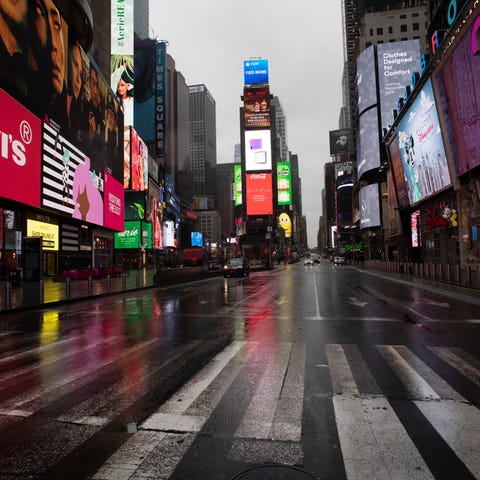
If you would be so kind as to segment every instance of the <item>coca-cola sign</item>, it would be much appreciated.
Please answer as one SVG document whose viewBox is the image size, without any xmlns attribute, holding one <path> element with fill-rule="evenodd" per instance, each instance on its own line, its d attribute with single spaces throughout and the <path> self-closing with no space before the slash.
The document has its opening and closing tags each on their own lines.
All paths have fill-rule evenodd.
<svg viewBox="0 0 480 480">
<path fill-rule="evenodd" d="M 40 178 L 41 156 L 41 121 L 29 111 L 0 88 L 0 103 L 2 107 L 2 113 L 0 117 L 0 157 L 2 174 L 0 178 L 0 196 L 9 199 L 37 207 L 40 207 Z"/>
</svg>

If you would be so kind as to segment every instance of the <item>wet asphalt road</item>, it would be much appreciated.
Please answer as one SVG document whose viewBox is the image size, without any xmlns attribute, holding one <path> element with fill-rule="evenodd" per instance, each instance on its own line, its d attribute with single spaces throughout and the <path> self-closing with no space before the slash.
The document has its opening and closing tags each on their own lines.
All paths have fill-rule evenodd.
<svg viewBox="0 0 480 480">
<path fill-rule="evenodd" d="M 269 272 L 254 272 L 247 278 L 217 278 L 186 285 L 131 293 L 34 312 L 15 313 L 0 319 L 0 479 L 92 479 L 99 480 L 148 479 L 203 480 L 229 479 L 254 466 L 276 464 L 298 467 L 318 479 L 480 479 L 480 314 L 477 300 L 430 291 L 346 266 L 336 267 L 324 261 L 320 266 L 282 265 Z M 290 478 L 312 478 L 293 469 Z M 263 478 L 253 470 L 242 478 Z"/>
</svg>

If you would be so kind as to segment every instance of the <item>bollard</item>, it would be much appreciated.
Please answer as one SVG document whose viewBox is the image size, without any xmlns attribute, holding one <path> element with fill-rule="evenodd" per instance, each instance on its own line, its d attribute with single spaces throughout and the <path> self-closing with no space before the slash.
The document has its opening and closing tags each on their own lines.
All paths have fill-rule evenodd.
<svg viewBox="0 0 480 480">
<path fill-rule="evenodd" d="M 71 291 L 71 279 L 68 277 L 67 276 L 66 283 L 66 299 L 70 299 Z"/>
<path fill-rule="evenodd" d="M 88 296 L 92 296 L 92 278 L 90 275 L 88 278 Z"/>
<path fill-rule="evenodd" d="M 137 289 L 139 287 L 140 279 L 139 271 L 137 271 L 136 274 L 136 285 Z"/>
<path fill-rule="evenodd" d="M 6 283 L 5 294 L 5 301 L 6 309 L 10 309 L 12 305 L 11 304 L 12 288 L 12 284 L 9 282 Z"/>
<path fill-rule="evenodd" d="M 40 296 L 39 301 L 40 299 L 40 304 L 43 304 L 44 302 L 44 280 L 40 280 L 39 285 L 40 289 L 39 287 Z"/>
<path fill-rule="evenodd" d="M 107 275 L 107 291 L 110 292 L 111 288 L 110 279 L 110 275 Z"/>
<path fill-rule="evenodd" d="M 122 289 L 125 290 L 126 288 L 126 275 L 124 272 L 122 275 Z"/>
</svg>

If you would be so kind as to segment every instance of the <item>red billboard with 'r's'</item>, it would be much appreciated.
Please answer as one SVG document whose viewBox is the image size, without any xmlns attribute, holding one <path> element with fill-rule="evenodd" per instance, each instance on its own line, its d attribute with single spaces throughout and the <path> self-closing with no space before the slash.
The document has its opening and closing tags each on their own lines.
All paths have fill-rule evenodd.
<svg viewBox="0 0 480 480">
<path fill-rule="evenodd" d="M 1 164 L 0 187 L 0 197 L 1 197 L 40 208 L 41 160 L 41 121 L 22 105 L 0 89 L 0 103 L 2 110 L 0 117 L 0 160 Z"/>
</svg>

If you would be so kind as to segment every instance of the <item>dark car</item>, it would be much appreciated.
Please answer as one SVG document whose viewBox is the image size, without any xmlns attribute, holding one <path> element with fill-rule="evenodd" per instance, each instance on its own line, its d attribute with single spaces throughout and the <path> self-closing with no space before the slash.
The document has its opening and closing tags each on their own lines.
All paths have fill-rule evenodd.
<svg viewBox="0 0 480 480">
<path fill-rule="evenodd" d="M 230 258 L 226 263 L 223 268 L 225 277 L 236 276 L 249 276 L 249 262 L 247 258 L 241 257 Z"/>
</svg>

